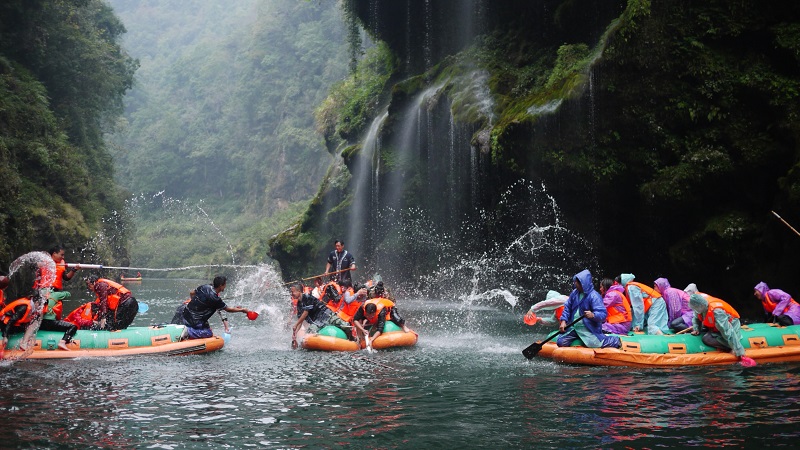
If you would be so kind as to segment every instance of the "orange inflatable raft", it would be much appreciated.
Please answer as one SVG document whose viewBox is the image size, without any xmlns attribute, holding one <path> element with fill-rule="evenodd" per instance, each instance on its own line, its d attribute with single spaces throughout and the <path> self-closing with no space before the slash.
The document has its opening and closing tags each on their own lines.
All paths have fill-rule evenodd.
<svg viewBox="0 0 800 450">
<path fill-rule="evenodd" d="M 336 327 L 330 326 L 325 326 L 318 333 L 306 335 L 300 344 L 301 347 L 308 350 L 331 351 L 356 351 L 364 348 L 363 343 L 360 345 L 354 341 L 348 340 L 342 330 Z M 387 321 L 383 333 L 372 342 L 372 347 L 377 350 L 401 347 L 407 347 L 414 346 L 418 339 L 417 333 L 409 332 L 405 332 L 390 321 Z"/>
<path fill-rule="evenodd" d="M 738 362 L 738 358 L 730 352 L 721 351 L 703 344 L 700 336 L 694 336 L 690 334 L 657 336 L 653 335 L 631 334 L 621 337 L 622 348 L 618 349 L 608 348 L 604 349 L 590 348 L 579 346 L 559 347 L 553 342 L 545 343 L 536 357 L 547 358 L 564 363 L 603 366 L 657 367 L 697 365 L 715 365 L 732 364 Z M 745 349 L 745 355 L 753 359 L 758 363 L 768 363 L 800 361 L 800 325 L 784 327 L 767 324 L 742 325 L 742 343 Z"/>
</svg>

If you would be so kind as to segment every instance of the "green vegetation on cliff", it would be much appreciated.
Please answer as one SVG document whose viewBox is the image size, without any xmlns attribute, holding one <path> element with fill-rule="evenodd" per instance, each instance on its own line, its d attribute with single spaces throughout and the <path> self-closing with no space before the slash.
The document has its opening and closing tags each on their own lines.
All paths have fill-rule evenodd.
<svg viewBox="0 0 800 450">
<path fill-rule="evenodd" d="M 2 207 L 0 211 L 0 266 L 7 267 L 10 262 L 22 254 L 61 243 L 73 249 L 102 254 L 110 258 L 125 258 L 125 233 L 116 233 L 113 242 L 96 240 L 83 248 L 95 233 L 110 233 L 124 220 L 113 212 L 122 210 L 122 197 L 113 180 L 114 169 L 102 136 L 108 125 L 121 111 L 122 97 L 131 86 L 137 63 L 120 48 L 118 41 L 125 28 L 105 2 L 98 0 L 64 1 L 10 0 L 0 4 L 0 188 L 2 192 Z"/>
</svg>

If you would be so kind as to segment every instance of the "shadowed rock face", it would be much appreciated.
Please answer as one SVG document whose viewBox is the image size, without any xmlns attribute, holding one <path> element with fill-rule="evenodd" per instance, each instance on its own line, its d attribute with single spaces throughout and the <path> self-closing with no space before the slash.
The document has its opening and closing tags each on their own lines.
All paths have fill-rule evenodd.
<svg viewBox="0 0 800 450">
<path fill-rule="evenodd" d="M 694 281 L 703 289 L 732 302 L 748 316 L 758 313 L 750 300 L 752 285 L 763 277 L 773 278 L 788 291 L 800 288 L 793 272 L 800 242 L 768 213 L 771 208 L 800 211 L 800 178 L 792 168 L 797 165 L 798 108 L 792 98 L 800 56 L 792 37 L 800 15 L 797 6 L 761 6 L 757 1 L 731 3 L 718 1 L 687 5 L 681 2 L 597 2 L 593 1 L 421 2 L 348 2 L 370 33 L 387 42 L 401 62 L 388 106 L 389 114 L 380 132 L 381 160 L 378 204 L 418 208 L 420 220 L 402 229 L 400 221 L 368 222 L 361 260 L 383 266 L 389 259 L 406 278 L 432 272 L 428 263 L 445 254 L 451 262 L 468 252 L 497 254 L 524 242 L 543 249 L 529 231 L 543 226 L 536 206 L 552 196 L 563 220 L 554 226 L 566 228 L 582 237 L 552 239 L 561 247 L 544 258 L 545 273 L 575 272 L 594 261 L 604 277 L 632 270 L 643 283 L 665 275 L 681 286 Z M 520 178 L 547 185 L 546 195 L 523 206 L 524 194 L 509 188 Z M 462 50 L 480 40 L 486 49 L 470 67 Z M 545 291 L 560 281 L 536 280 L 529 288 Z M 393 183 L 404 184 L 395 204 L 387 199 Z M 492 115 L 481 113 L 481 93 L 488 92 Z M 339 215 L 343 228 L 348 222 L 342 208 L 333 208 L 327 218 Z M 469 91 L 466 80 L 481 80 L 486 89 Z M 516 267 L 526 266 L 523 255 L 513 256 Z M 537 278 L 528 275 L 508 277 L 508 282 Z M 446 240 L 456 243 L 447 249 L 432 244 Z M 413 161 L 403 168 L 401 154 Z M 409 245 L 404 234 L 420 241 Z M 500 210 L 494 217 L 483 213 Z"/>
</svg>

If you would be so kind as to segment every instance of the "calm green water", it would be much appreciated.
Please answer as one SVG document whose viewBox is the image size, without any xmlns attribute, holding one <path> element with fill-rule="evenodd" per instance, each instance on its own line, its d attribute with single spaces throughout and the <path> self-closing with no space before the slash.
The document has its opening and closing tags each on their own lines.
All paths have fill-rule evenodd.
<svg viewBox="0 0 800 450">
<path fill-rule="evenodd" d="M 90 359 L 53 362 L 24 361 L 0 366 L 0 409 L 4 420 L 0 432 L 0 448 L 55 448 L 331 448 L 349 446 L 357 448 L 643 448 L 701 446 L 763 447 L 796 446 L 800 435 L 800 407 L 795 399 L 800 392 L 800 364 L 764 365 L 748 370 L 737 366 L 652 370 L 574 367 L 537 359 L 528 362 L 519 351 L 545 332 L 533 332 L 520 321 L 520 314 L 502 306 L 466 305 L 448 300 L 397 300 L 410 325 L 421 333 L 417 348 L 367 354 L 325 353 L 290 350 L 290 333 L 284 326 L 285 298 L 267 298 L 263 302 L 241 301 L 244 306 L 259 308 L 263 316 L 251 323 L 241 314 L 229 314 L 235 327 L 230 345 L 218 353 L 197 356 Z M 138 299 L 150 304 L 150 310 L 136 319 L 134 326 L 168 321 L 180 300 L 199 280 L 145 281 L 131 287 Z M 67 305 L 65 312 L 80 303 L 77 298 Z"/>
</svg>

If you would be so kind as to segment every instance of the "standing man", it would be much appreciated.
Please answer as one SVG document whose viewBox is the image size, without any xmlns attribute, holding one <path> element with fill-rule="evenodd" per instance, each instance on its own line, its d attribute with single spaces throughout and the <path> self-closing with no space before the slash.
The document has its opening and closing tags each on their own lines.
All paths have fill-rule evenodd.
<svg viewBox="0 0 800 450">
<path fill-rule="evenodd" d="M 248 309 L 239 306 L 233 307 L 227 306 L 218 295 L 225 290 L 227 281 L 226 277 L 222 276 L 216 276 L 213 280 L 212 284 L 206 284 L 198 287 L 194 290 L 190 300 L 186 305 L 182 312 L 183 322 L 186 325 L 189 339 L 199 339 L 212 337 L 213 333 L 207 320 L 218 311 L 223 310 L 229 312 L 238 312 L 249 313 Z M 226 331 L 228 331 L 227 318 L 223 318 Z"/>
<path fill-rule="evenodd" d="M 332 275 L 332 279 L 345 289 L 352 286 L 351 272 L 356 270 L 355 260 L 354 256 L 344 249 L 344 243 L 337 239 L 334 244 L 335 249 L 329 255 L 325 271 L 326 274 L 330 273 L 332 268 L 334 272 L 340 272 Z"/>
</svg>

